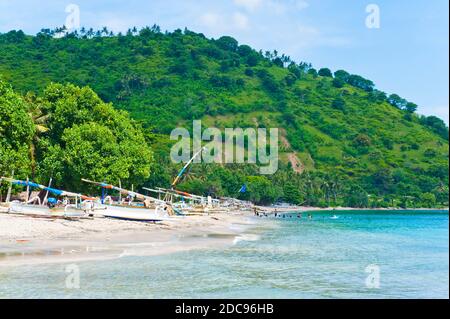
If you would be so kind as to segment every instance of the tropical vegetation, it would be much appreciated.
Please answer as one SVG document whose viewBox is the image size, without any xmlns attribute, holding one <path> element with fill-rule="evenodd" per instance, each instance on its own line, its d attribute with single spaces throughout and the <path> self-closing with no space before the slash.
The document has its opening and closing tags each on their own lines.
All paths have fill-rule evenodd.
<svg viewBox="0 0 450 319">
<path fill-rule="evenodd" d="M 448 128 L 439 117 L 417 115 L 417 105 L 394 93 L 390 94 L 378 90 L 372 81 L 343 70 L 316 69 L 309 63 L 292 61 L 289 57 L 276 51 L 257 51 L 229 36 L 212 39 L 186 29 L 163 33 L 157 25 L 139 30 L 132 28 L 125 34 L 114 34 L 105 28 L 99 31 L 83 29 L 71 33 L 46 28 L 33 37 L 17 30 L 0 35 L 0 173 L 32 178 L 43 183 L 52 177 L 58 186 L 79 191 L 92 191 L 80 183 L 81 176 L 115 183 L 120 179 L 125 186 L 168 186 L 181 165 L 171 163 L 168 155 L 173 144 L 168 135 L 173 128 L 181 126 L 191 129 L 193 119 L 201 119 L 204 127 L 280 127 L 280 168 L 274 175 L 260 175 L 257 164 L 194 164 L 178 188 L 200 194 L 237 197 L 264 204 L 282 201 L 297 204 L 324 206 L 385 207 L 431 207 L 448 205 Z M 248 187 L 246 192 L 238 193 L 243 183 Z"/>
</svg>

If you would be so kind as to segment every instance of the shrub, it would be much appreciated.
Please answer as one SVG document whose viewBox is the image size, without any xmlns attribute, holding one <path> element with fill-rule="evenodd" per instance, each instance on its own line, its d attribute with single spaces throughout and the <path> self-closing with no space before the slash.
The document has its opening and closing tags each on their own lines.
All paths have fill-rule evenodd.
<svg viewBox="0 0 450 319">
<path fill-rule="evenodd" d="M 318 71 L 318 75 L 326 77 L 333 77 L 332 72 L 331 73 L 330 69 L 326 68 L 322 68 Z"/>
</svg>

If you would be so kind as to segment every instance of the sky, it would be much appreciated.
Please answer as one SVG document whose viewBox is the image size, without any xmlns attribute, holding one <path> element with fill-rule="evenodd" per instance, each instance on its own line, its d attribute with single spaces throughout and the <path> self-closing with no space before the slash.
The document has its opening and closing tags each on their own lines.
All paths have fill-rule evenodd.
<svg viewBox="0 0 450 319">
<path fill-rule="evenodd" d="M 143 0 L 71 0 L 0 0 L 0 33 L 21 29 L 28 34 L 36 34 L 41 28 L 53 28 L 66 24 L 68 17 L 74 17 L 73 4 L 79 9 L 79 25 L 96 29 L 106 26 L 113 31 L 124 31 L 133 26 L 140 27 L 158 24 L 162 30 L 187 29 L 215 38 L 225 35 L 233 36 L 242 44 L 248 44 L 258 50 L 276 50 L 289 56 L 295 61 L 311 62 L 315 68 L 327 67 L 334 71 L 340 69 L 363 76 L 373 81 L 377 88 L 388 93 L 396 93 L 419 106 L 418 113 L 439 116 L 448 124 L 449 120 L 449 4 L 447 0 L 344 0 Z"/>
</svg>

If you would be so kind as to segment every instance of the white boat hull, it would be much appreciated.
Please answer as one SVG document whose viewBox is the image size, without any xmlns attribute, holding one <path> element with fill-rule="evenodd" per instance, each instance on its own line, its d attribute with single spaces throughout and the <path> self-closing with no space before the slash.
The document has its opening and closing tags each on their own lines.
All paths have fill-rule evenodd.
<svg viewBox="0 0 450 319">
<path fill-rule="evenodd" d="M 163 209 L 159 207 L 155 208 L 148 208 L 135 206 L 115 205 L 105 205 L 104 209 L 96 211 L 96 215 L 101 215 L 105 217 L 127 220 L 140 221 L 157 221 L 170 220 L 171 218 Z"/>
<path fill-rule="evenodd" d="M 18 202 L 11 202 L 6 206 L 8 213 L 18 214 L 39 216 L 48 217 L 83 217 L 86 213 L 85 211 L 72 206 L 58 207 L 51 208 L 46 206 L 38 205 L 26 204 Z"/>
</svg>

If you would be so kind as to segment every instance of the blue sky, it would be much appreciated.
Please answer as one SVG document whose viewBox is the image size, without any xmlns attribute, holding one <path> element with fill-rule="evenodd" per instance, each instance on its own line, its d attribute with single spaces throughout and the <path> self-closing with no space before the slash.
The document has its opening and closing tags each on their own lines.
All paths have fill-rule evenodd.
<svg viewBox="0 0 450 319">
<path fill-rule="evenodd" d="M 105 26 L 115 31 L 123 31 L 131 26 L 160 25 L 163 30 L 172 30 L 186 27 L 191 30 L 204 33 L 208 37 L 218 37 L 222 35 L 231 35 L 241 43 L 246 43 L 257 49 L 272 50 L 287 54 L 297 61 L 311 62 L 316 68 L 328 67 L 333 70 L 342 69 L 361 75 L 374 81 L 377 87 L 389 93 L 395 93 L 419 105 L 419 113 L 437 115 L 448 123 L 449 111 L 449 16 L 449 5 L 447 0 L 368 0 L 217 0 L 213 1 L 199 0 L 108 0 L 87 1 L 83 0 L 61 1 L 53 0 L 0 0 L 0 32 L 6 32 L 12 29 L 21 29 L 30 34 L 34 34 L 44 27 L 54 27 L 64 25 L 67 15 L 66 6 L 72 3 L 78 5 L 80 10 L 80 22 L 82 26 L 98 28 Z M 380 28 L 367 28 L 365 23 L 367 15 L 366 6 L 372 3 L 378 5 L 380 12 Z"/>
</svg>

